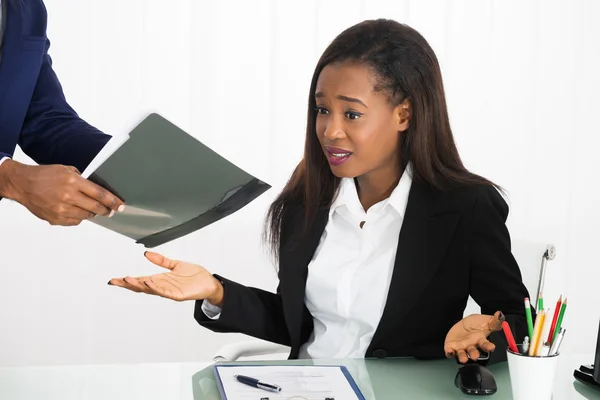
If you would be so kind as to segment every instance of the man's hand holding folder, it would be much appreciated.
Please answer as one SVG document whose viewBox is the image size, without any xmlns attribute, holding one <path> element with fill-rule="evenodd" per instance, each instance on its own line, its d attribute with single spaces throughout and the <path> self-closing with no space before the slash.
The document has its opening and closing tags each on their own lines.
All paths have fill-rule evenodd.
<svg viewBox="0 0 600 400">
<path fill-rule="evenodd" d="M 0 166 L 0 196 L 16 201 L 24 206 L 37 217 L 46 221 L 53 225 L 71 226 L 80 224 L 84 220 L 100 215 L 111 217 L 117 211 L 122 211 L 124 207 L 123 201 L 104 188 L 82 177 L 75 167 L 59 165 L 46 165 L 40 166 L 26 165 L 7 158 Z"/>
</svg>

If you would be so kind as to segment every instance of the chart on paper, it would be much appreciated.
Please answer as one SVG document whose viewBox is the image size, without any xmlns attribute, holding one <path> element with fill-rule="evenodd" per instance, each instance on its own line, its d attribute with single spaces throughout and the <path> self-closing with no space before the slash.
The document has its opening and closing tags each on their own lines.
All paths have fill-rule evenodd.
<svg viewBox="0 0 600 400">
<path fill-rule="evenodd" d="M 362 395 L 357 394 L 340 367 L 334 366 L 216 366 L 222 385 L 227 400 L 257 400 L 265 397 L 271 400 L 307 400 L 331 398 L 349 400 L 354 399 L 358 400 L 363 399 Z M 282 388 L 281 392 L 275 393 L 249 386 L 238 381 L 234 375 L 249 376 L 270 384 L 275 384 Z"/>
</svg>

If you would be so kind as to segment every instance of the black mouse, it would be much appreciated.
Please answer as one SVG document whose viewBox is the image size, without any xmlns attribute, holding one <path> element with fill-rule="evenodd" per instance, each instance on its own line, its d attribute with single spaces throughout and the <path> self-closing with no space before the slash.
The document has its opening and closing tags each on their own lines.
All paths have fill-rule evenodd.
<svg viewBox="0 0 600 400">
<path fill-rule="evenodd" d="M 494 376 L 485 366 L 473 363 L 474 364 L 467 364 L 461 367 L 457 373 L 455 380 L 455 384 L 463 393 L 471 395 L 490 395 L 496 393 L 497 388 Z"/>
</svg>

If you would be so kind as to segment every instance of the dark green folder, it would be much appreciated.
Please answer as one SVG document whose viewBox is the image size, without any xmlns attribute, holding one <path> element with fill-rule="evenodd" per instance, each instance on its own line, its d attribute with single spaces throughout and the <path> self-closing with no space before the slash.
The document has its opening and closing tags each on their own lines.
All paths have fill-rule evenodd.
<svg viewBox="0 0 600 400">
<path fill-rule="evenodd" d="M 151 114 L 132 130 L 127 139 L 95 169 L 89 175 L 88 179 L 106 188 L 123 200 L 126 205 L 124 213 L 117 213 L 111 218 L 100 216 L 93 218 L 92 222 L 131 238 L 149 248 L 163 244 L 198 230 L 235 212 L 248 204 L 271 187 L 227 160 L 158 114 Z"/>
</svg>

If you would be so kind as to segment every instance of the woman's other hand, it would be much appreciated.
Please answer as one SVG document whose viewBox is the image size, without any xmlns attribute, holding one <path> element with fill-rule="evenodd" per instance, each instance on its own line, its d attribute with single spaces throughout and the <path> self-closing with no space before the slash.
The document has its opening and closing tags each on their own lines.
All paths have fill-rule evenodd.
<svg viewBox="0 0 600 400">
<path fill-rule="evenodd" d="M 157 253 L 147 251 L 144 256 L 153 263 L 170 271 L 150 276 L 115 278 L 111 279 L 107 284 L 121 287 L 135 292 L 155 295 L 177 301 L 194 300 L 208 300 L 212 305 L 221 306 L 223 299 L 223 288 L 221 284 L 214 276 L 201 266 L 181 261 L 171 260 Z"/>
<path fill-rule="evenodd" d="M 506 317 L 498 310 L 493 316 L 477 314 L 469 315 L 458 322 L 451 328 L 446 337 L 444 346 L 444 350 L 447 357 L 458 357 L 459 362 L 466 363 L 469 359 L 467 355 L 474 361 L 478 359 L 480 355 L 480 350 L 487 352 L 494 351 L 495 345 L 487 339 L 492 332 L 502 330 L 502 323 Z"/>
</svg>

